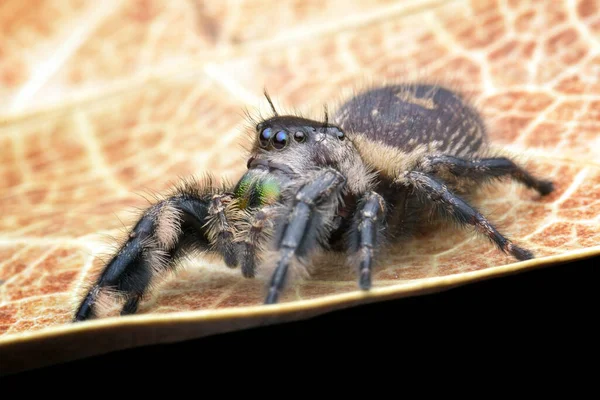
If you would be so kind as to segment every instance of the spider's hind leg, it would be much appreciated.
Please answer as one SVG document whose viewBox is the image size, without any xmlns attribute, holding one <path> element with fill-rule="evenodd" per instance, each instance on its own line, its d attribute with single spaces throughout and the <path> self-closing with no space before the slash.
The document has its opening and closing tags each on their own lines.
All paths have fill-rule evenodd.
<svg viewBox="0 0 600 400">
<path fill-rule="evenodd" d="M 190 249 L 219 252 L 231 265 L 231 259 L 237 260 L 233 244 L 229 239 L 227 216 L 224 207 L 217 207 L 227 196 L 210 187 L 189 187 L 147 209 L 130 232 L 127 240 L 107 264 L 95 283 L 89 290 L 80 303 L 74 317 L 74 321 L 82 321 L 98 316 L 107 301 L 123 300 L 124 304 L 121 314 L 136 313 L 139 302 L 153 280 L 158 276 L 173 269 L 178 258 Z M 205 224 L 207 220 L 218 220 L 212 226 Z"/>
<path fill-rule="evenodd" d="M 473 226 L 475 230 L 486 237 L 502 251 L 511 255 L 519 260 L 527 260 L 535 257 L 532 252 L 515 244 L 498 231 L 491 222 L 470 205 L 463 199 L 451 191 L 445 183 L 435 177 L 419 171 L 411 171 L 398 181 L 398 183 L 411 187 L 422 200 L 435 206 L 434 209 L 441 214 L 464 226 L 469 225 Z"/>
<path fill-rule="evenodd" d="M 425 171 L 441 176 L 451 175 L 455 179 L 465 178 L 478 182 L 508 176 L 529 188 L 537 191 L 542 195 L 546 195 L 552 192 L 554 188 L 552 181 L 538 179 L 523 168 L 519 166 L 509 159 L 504 157 L 469 160 L 447 155 L 435 155 L 427 158 L 424 164 L 426 165 Z"/>
</svg>

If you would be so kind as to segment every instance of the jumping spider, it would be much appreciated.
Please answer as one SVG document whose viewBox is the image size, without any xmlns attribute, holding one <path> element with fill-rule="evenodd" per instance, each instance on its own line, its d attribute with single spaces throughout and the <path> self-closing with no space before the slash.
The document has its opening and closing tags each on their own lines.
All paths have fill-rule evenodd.
<svg viewBox="0 0 600 400">
<path fill-rule="evenodd" d="M 552 182 L 538 179 L 506 157 L 490 157 L 485 125 L 477 112 L 457 93 L 439 86 L 424 84 L 401 84 L 370 89 L 352 98 L 339 108 L 330 122 L 326 113 L 322 122 L 291 115 L 279 115 L 267 94 L 274 116 L 257 123 L 247 164 L 247 171 L 236 184 L 218 188 L 207 182 L 188 182 L 181 185 L 170 196 L 148 208 L 131 231 L 127 240 L 109 262 L 81 302 L 73 320 L 80 321 L 99 316 L 106 298 L 121 300 L 123 314 L 135 313 L 142 297 L 155 277 L 174 268 L 177 260 L 192 250 L 219 254 L 228 267 L 240 267 L 243 277 L 254 278 L 257 267 L 274 267 L 265 303 L 276 304 L 291 266 L 306 267 L 317 250 L 347 252 L 349 262 L 356 264 L 360 289 L 369 290 L 376 253 L 384 240 L 394 243 L 409 235 L 414 227 L 432 216 L 441 216 L 462 226 L 471 226 L 503 251 L 520 260 L 533 258 L 532 252 L 515 244 L 498 231 L 490 221 L 467 202 L 466 197 L 485 182 L 507 176 L 544 195 L 553 191 Z"/>
</svg>

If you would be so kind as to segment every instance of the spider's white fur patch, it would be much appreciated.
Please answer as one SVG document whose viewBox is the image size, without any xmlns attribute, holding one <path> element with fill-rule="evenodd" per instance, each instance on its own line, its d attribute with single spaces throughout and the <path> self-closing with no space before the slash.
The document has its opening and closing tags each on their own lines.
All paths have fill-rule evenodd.
<svg viewBox="0 0 600 400">
<path fill-rule="evenodd" d="M 97 292 L 97 293 L 93 307 L 94 309 L 94 313 L 97 317 L 102 318 L 119 314 L 124 304 L 125 300 L 124 296 L 116 290 L 110 287 L 102 287 L 104 288 L 95 287 L 93 290 Z"/>
<path fill-rule="evenodd" d="M 363 160 L 374 169 L 380 172 L 380 174 L 391 178 L 398 178 L 402 172 L 412 170 L 423 157 L 438 150 L 435 145 L 429 146 L 423 145 L 419 146 L 410 152 L 405 152 L 395 147 L 382 143 L 373 141 L 361 134 L 357 134 L 352 138 Z"/>
<path fill-rule="evenodd" d="M 153 272 L 153 278 L 161 275 L 167 270 L 167 266 L 169 261 L 169 254 L 165 251 L 154 248 L 150 252 L 149 250 L 145 257 L 150 267 Z"/>
<path fill-rule="evenodd" d="M 181 212 L 168 202 L 166 202 L 157 210 L 157 224 L 155 230 L 155 236 L 160 247 L 169 250 L 173 248 L 180 233 L 180 224 Z"/>
<path fill-rule="evenodd" d="M 376 177 L 376 173 L 371 169 L 367 167 L 361 158 L 357 156 L 357 153 L 353 151 L 341 156 L 338 162 L 340 170 L 348 179 L 347 185 L 351 192 L 356 193 L 363 193 L 369 190 L 369 188 L 373 186 L 374 181 Z"/>
</svg>

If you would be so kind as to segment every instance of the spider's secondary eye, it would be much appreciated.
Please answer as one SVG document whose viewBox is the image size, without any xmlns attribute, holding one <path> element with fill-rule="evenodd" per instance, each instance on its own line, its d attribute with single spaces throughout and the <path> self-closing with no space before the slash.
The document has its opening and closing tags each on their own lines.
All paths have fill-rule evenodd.
<svg viewBox="0 0 600 400">
<path fill-rule="evenodd" d="M 338 130 L 336 134 L 339 140 L 344 140 L 345 136 L 343 132 L 340 130 Z"/>
<path fill-rule="evenodd" d="M 283 149 L 288 143 L 289 139 L 288 134 L 284 131 L 278 131 L 275 135 L 274 139 L 273 140 L 273 147 L 276 149 Z"/>
<path fill-rule="evenodd" d="M 294 138 L 296 141 L 301 143 L 305 141 L 306 139 L 306 137 L 304 133 L 300 131 L 298 131 L 294 133 Z"/>
<path fill-rule="evenodd" d="M 260 146 L 264 148 L 266 148 L 267 147 L 272 136 L 272 129 L 270 128 L 266 128 L 260 133 L 259 138 Z"/>
</svg>

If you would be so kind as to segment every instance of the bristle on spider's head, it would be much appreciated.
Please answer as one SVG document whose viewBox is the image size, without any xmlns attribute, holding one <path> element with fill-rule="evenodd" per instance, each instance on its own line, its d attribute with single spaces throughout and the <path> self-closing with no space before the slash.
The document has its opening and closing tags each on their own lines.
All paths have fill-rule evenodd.
<svg viewBox="0 0 600 400">
<path fill-rule="evenodd" d="M 279 116 L 278 112 L 277 112 L 270 96 L 265 87 L 264 91 L 264 95 L 266 98 L 275 116 Z"/>
<path fill-rule="evenodd" d="M 327 104 L 324 104 L 324 123 L 323 127 L 325 132 L 327 132 L 328 124 L 328 108 Z"/>
</svg>

